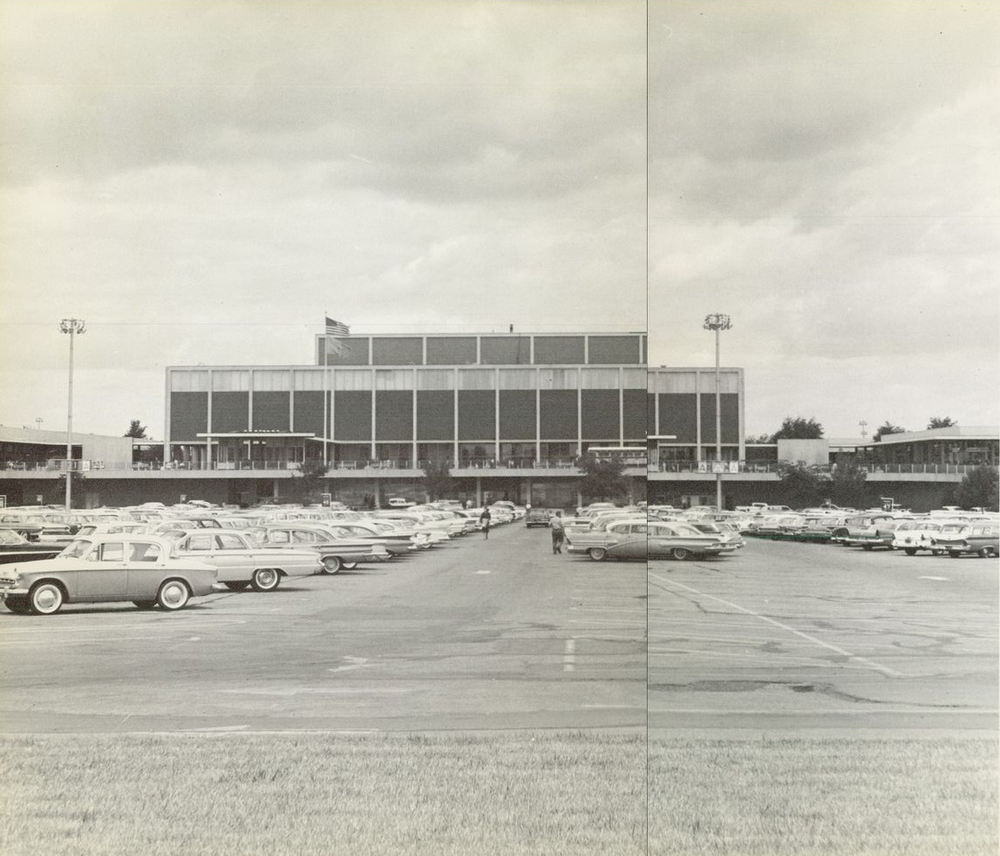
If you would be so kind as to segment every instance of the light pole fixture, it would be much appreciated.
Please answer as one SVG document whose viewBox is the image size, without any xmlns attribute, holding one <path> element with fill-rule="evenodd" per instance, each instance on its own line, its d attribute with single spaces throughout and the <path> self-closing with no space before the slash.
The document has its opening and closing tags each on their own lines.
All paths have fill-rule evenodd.
<svg viewBox="0 0 1000 856">
<path fill-rule="evenodd" d="M 716 427 L 715 431 L 716 449 L 716 510 L 722 512 L 722 475 L 721 468 L 722 464 L 721 439 L 721 390 L 720 367 L 720 333 L 731 328 L 731 320 L 729 315 L 718 313 L 706 315 L 702 328 L 715 332 L 715 411 Z"/>
<path fill-rule="evenodd" d="M 67 512 L 71 509 L 72 491 L 72 423 L 73 401 L 73 370 L 74 342 L 75 336 L 83 334 L 86 330 L 86 322 L 80 319 L 70 318 L 60 320 L 59 328 L 61 332 L 70 335 L 68 397 L 67 420 L 67 434 L 65 507 Z"/>
</svg>

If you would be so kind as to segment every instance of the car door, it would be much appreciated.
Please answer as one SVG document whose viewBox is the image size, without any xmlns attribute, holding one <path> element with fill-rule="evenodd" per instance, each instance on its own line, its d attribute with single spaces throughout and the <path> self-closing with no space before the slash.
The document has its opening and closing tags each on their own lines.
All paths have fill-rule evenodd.
<svg viewBox="0 0 1000 856">
<path fill-rule="evenodd" d="M 77 600 L 93 601 L 112 599 L 127 599 L 127 578 L 126 543 L 122 540 L 100 542 L 79 565 L 80 570 L 76 572 L 76 591 L 73 597 Z"/>
<path fill-rule="evenodd" d="M 160 583 L 165 575 L 165 556 L 159 544 L 149 541 L 136 540 L 128 543 L 127 580 L 128 600 L 152 600 L 156 598 Z"/>
<path fill-rule="evenodd" d="M 623 540 L 616 554 L 621 558 L 630 559 L 647 559 L 647 544 L 648 526 L 646 522 L 642 523 L 634 523 L 626 525 L 620 524 L 623 531 Z"/>
<path fill-rule="evenodd" d="M 662 557 L 668 556 L 671 545 L 670 540 L 674 533 L 670 527 L 662 524 L 650 524 L 647 539 L 647 554 L 649 558 Z"/>
<path fill-rule="evenodd" d="M 249 580 L 252 574 L 254 559 L 252 551 L 248 550 L 247 543 L 239 535 L 234 533 L 221 532 L 210 537 L 213 543 L 210 558 L 207 560 L 217 568 L 219 582 L 244 581 Z"/>
</svg>

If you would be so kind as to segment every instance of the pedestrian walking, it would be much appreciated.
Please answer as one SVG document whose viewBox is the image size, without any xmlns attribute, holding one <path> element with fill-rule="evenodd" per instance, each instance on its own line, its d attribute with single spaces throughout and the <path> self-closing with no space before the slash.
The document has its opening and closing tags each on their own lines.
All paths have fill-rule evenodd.
<svg viewBox="0 0 1000 856">
<path fill-rule="evenodd" d="M 549 525 L 551 529 L 552 545 L 553 554 L 561 554 L 565 535 L 563 522 L 560 514 L 555 514 L 550 519 Z"/>
<path fill-rule="evenodd" d="M 479 518 L 484 536 L 484 540 L 488 540 L 491 521 L 491 515 L 488 508 L 484 508 Z"/>
</svg>

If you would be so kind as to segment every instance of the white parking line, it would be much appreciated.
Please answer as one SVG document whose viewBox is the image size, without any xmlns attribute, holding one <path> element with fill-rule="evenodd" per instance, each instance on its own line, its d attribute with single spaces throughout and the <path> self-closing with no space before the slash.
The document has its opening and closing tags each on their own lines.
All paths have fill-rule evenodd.
<svg viewBox="0 0 1000 856">
<path fill-rule="evenodd" d="M 918 579 L 936 581 L 949 581 L 949 578 L 938 576 L 919 576 Z"/>
<path fill-rule="evenodd" d="M 810 642 L 861 664 L 872 670 L 889 677 L 903 677 L 902 673 L 858 655 L 789 626 L 781 622 L 729 601 L 705 593 L 679 582 L 660 577 L 650 573 L 650 577 L 666 585 L 686 590 L 703 598 L 709 599 L 725 605 L 740 612 L 777 627 Z"/>
<path fill-rule="evenodd" d="M 571 672 L 575 670 L 575 662 L 576 638 L 570 638 L 565 641 L 565 651 L 563 659 L 563 671 L 567 672 Z"/>
</svg>

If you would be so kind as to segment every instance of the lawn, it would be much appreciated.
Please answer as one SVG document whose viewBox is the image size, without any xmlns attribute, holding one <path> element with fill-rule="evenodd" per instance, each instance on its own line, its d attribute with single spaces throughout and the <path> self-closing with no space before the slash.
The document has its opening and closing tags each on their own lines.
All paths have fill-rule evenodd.
<svg viewBox="0 0 1000 856">
<path fill-rule="evenodd" d="M 51 735 L 2 738 L 0 853 L 54 856 L 201 854 L 251 855 L 366 854 L 644 854 L 646 742 L 644 733 L 541 732 L 508 734 L 425 735 L 241 735 L 237 734 L 119 735 Z"/>
<path fill-rule="evenodd" d="M 985 739 L 868 739 L 650 740 L 649 854 L 695 856 L 803 856 L 843 854 L 854 856 L 995 856 L 998 852 L 997 741 Z"/>
</svg>

